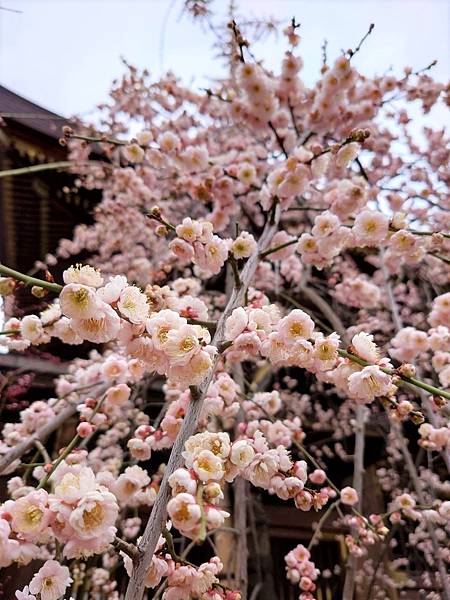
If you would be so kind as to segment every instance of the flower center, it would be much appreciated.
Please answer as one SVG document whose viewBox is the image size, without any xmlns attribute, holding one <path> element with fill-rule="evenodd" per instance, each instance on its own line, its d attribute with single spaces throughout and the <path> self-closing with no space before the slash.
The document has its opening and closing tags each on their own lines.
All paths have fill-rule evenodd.
<svg viewBox="0 0 450 600">
<path fill-rule="evenodd" d="M 212 443 L 211 448 L 211 452 L 212 450 L 213 454 L 217 455 L 220 453 L 221 449 L 221 442 L 218 440 L 214 440 Z"/>
<path fill-rule="evenodd" d="M 91 510 L 84 511 L 83 516 L 83 523 L 87 529 L 94 529 L 100 526 L 103 520 L 104 515 L 104 511 L 102 507 L 99 503 L 96 503 Z"/>
<path fill-rule="evenodd" d="M 158 332 L 157 336 L 160 342 L 163 343 L 167 341 L 168 335 L 168 329 L 166 328 L 161 327 Z"/>
<path fill-rule="evenodd" d="M 177 520 L 182 521 L 188 521 L 190 517 L 190 515 L 187 503 L 181 503 L 180 507 L 176 513 L 176 516 Z"/>
<path fill-rule="evenodd" d="M 325 360 L 331 358 L 333 355 L 332 348 L 327 344 L 323 344 L 319 346 L 319 355 L 320 359 Z"/>
<path fill-rule="evenodd" d="M 195 344 L 194 340 L 192 338 L 188 337 L 189 338 L 185 338 L 181 343 L 180 347 L 183 352 L 188 352 L 194 348 Z"/>
<path fill-rule="evenodd" d="M 101 330 L 104 326 L 105 322 L 104 318 L 97 319 L 93 318 L 89 318 L 84 321 L 84 327 L 86 331 L 91 332 L 97 332 Z"/>
<path fill-rule="evenodd" d="M 88 302 L 88 298 L 89 294 L 88 295 L 88 290 L 84 288 L 82 288 L 73 293 L 74 301 L 81 306 L 85 306 Z"/>
<path fill-rule="evenodd" d="M 291 325 L 289 329 L 290 333 L 294 336 L 301 336 L 303 333 L 303 327 L 300 322 L 296 322 Z"/>
<path fill-rule="evenodd" d="M 36 506 L 31 506 L 26 512 L 26 519 L 29 524 L 34 525 L 38 524 L 41 520 L 43 515 L 43 511 Z"/>
<path fill-rule="evenodd" d="M 197 461 L 198 467 L 205 471 L 210 472 L 211 470 L 211 466 L 209 460 L 206 458 L 202 458 Z"/>
<path fill-rule="evenodd" d="M 128 298 L 124 301 L 123 306 L 124 308 L 128 310 L 133 310 L 136 308 L 136 304 L 135 303 L 131 298 Z"/>
<path fill-rule="evenodd" d="M 377 225 L 374 221 L 370 221 L 366 223 L 365 228 L 366 232 L 369 233 L 374 233 L 377 229 Z"/>
</svg>

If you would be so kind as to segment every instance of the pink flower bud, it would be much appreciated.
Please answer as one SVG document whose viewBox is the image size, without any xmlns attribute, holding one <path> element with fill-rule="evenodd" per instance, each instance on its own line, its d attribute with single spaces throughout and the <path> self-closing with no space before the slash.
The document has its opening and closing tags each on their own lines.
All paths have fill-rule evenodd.
<svg viewBox="0 0 450 600">
<path fill-rule="evenodd" d="M 87 422 L 82 422 L 78 424 L 77 431 L 78 435 L 82 438 L 85 438 L 92 434 L 93 430 L 93 428 L 91 424 Z"/>
<path fill-rule="evenodd" d="M 310 481 L 315 484 L 319 485 L 325 482 L 326 478 L 326 475 L 324 471 L 320 469 L 316 469 L 316 470 L 312 472 L 309 476 Z"/>
</svg>

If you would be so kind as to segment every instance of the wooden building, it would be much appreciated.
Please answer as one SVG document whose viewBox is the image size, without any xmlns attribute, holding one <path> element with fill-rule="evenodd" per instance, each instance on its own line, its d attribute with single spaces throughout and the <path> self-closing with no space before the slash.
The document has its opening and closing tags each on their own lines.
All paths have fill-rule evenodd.
<svg viewBox="0 0 450 600">
<path fill-rule="evenodd" d="M 32 269 L 36 260 L 43 259 L 47 253 L 55 250 L 59 239 L 70 237 L 74 226 L 78 223 L 91 221 L 90 213 L 98 198 L 96 194 L 88 193 L 81 195 L 73 187 L 73 176 L 61 169 L 28 173 L 0 178 L 0 261 L 13 268 L 26 272 Z M 0 171 L 67 160 L 67 151 L 57 142 L 62 134 L 62 127 L 68 123 L 67 119 L 49 111 L 18 95 L 0 85 Z"/>
<path fill-rule="evenodd" d="M 67 119 L 43 108 L 0 85 L 0 171 L 23 169 L 23 173 L 0 178 L 0 263 L 25 273 L 41 275 L 35 267 L 35 262 L 44 259 L 47 253 L 55 251 L 61 238 L 71 238 L 74 226 L 80 223 L 88 223 L 92 221 L 91 213 L 100 196 L 97 192 L 80 191 L 74 187 L 74 175 L 63 169 L 27 171 L 28 167 L 67 161 L 67 150 L 59 144 L 63 126 L 70 123 Z M 51 378 L 62 369 L 38 348 L 24 354 L 0 354 L 0 369 L 19 368 L 48 373 L 47 377 L 38 377 L 43 385 L 47 380 L 51 385 Z M 16 314 L 24 314 L 38 309 L 40 302 L 31 295 L 28 288 L 25 287 L 16 294 Z M 44 349 L 63 361 L 70 359 L 74 351 L 56 342 Z M 60 267 L 54 276 L 59 277 L 61 271 Z"/>
</svg>

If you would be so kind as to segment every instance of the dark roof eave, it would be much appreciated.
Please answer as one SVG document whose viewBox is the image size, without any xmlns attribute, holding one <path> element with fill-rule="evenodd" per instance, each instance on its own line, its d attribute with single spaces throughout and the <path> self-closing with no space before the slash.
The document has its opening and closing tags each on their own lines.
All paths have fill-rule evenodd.
<svg viewBox="0 0 450 600">
<path fill-rule="evenodd" d="M 69 120 L 44 108 L 0 85 L 0 114 L 6 123 L 11 122 L 44 135 L 54 140 L 60 138 L 62 134 L 62 126 L 70 124 Z"/>
</svg>

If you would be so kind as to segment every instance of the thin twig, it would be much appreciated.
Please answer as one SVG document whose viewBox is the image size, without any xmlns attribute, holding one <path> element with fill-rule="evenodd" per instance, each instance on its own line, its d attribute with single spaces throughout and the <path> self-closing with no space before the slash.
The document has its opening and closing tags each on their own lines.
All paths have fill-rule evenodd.
<svg viewBox="0 0 450 600">
<path fill-rule="evenodd" d="M 369 36 L 372 32 L 375 26 L 373 23 L 371 23 L 367 32 L 366 33 L 360 41 L 355 50 L 351 50 L 351 48 L 348 52 L 349 56 L 349 61 L 360 49 L 364 42 Z"/>
<path fill-rule="evenodd" d="M 60 161 L 58 162 L 35 165 L 13 169 L 4 170 L 0 171 L 0 178 L 22 175 L 51 170 L 64 169 L 86 165 L 91 163 L 92 161 Z"/>
<path fill-rule="evenodd" d="M 55 283 L 53 283 L 26 275 L 18 271 L 12 269 L 4 265 L 0 264 L 0 274 L 16 279 L 25 283 L 31 286 L 38 286 L 53 292 L 58 293 L 62 290 L 63 286 Z"/>
</svg>

